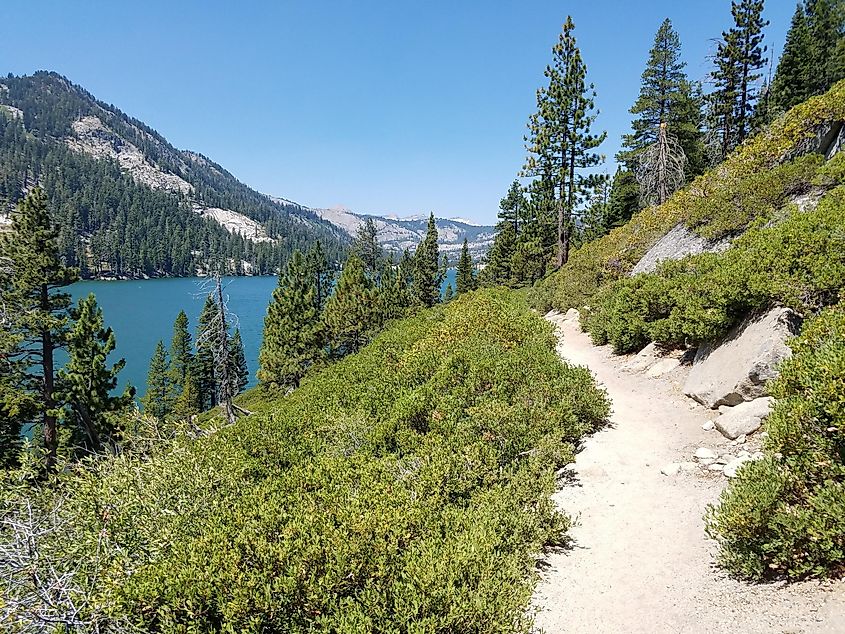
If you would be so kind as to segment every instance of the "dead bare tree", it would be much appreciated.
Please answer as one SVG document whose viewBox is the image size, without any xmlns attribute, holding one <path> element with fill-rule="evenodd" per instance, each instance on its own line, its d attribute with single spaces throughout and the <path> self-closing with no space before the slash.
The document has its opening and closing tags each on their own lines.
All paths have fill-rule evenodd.
<svg viewBox="0 0 845 634">
<path fill-rule="evenodd" d="M 217 307 L 216 313 L 204 331 L 200 333 L 197 339 L 197 344 L 206 343 L 211 344 L 214 362 L 214 374 L 218 399 L 228 423 L 235 423 L 235 414 L 233 381 L 230 375 L 231 371 L 229 325 L 237 321 L 237 317 L 228 309 L 228 296 L 224 292 L 223 283 L 220 273 L 215 271 L 202 286 L 206 295 L 211 294 Z"/>
<path fill-rule="evenodd" d="M 642 152 L 636 172 L 636 177 L 640 187 L 640 199 L 643 205 L 662 205 L 676 191 L 685 183 L 685 168 L 687 160 L 682 148 L 676 138 L 667 132 L 666 123 L 661 123 L 657 140 Z"/>
</svg>

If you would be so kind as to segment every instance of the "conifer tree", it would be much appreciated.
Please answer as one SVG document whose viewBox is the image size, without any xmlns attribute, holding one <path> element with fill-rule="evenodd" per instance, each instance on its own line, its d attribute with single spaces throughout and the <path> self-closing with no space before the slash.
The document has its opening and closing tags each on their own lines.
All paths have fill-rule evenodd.
<svg viewBox="0 0 845 634">
<path fill-rule="evenodd" d="M 592 151 L 603 142 L 606 134 L 593 135 L 590 131 L 596 116 L 594 103 L 595 93 L 593 85 L 586 82 L 587 70 L 576 43 L 572 18 L 568 17 L 557 44 L 553 48 L 553 63 L 546 68 L 545 74 L 549 81 L 548 87 L 540 89 L 537 94 L 538 111 L 529 119 L 529 134 L 526 138 L 526 149 L 530 152 L 523 171 L 523 176 L 537 176 L 549 172 L 558 192 L 557 249 L 556 264 L 558 268 L 567 262 L 577 207 L 596 182 L 594 177 L 581 171 L 599 164 L 602 158 Z"/>
<path fill-rule="evenodd" d="M 636 117 L 632 123 L 633 133 L 623 137 L 623 151 L 616 156 L 632 172 L 636 172 L 640 164 L 640 157 L 646 150 L 659 142 L 662 125 L 666 135 L 678 142 L 685 156 L 686 178 L 701 174 L 705 169 L 704 135 L 702 129 L 701 102 L 696 89 L 688 79 L 684 69 L 686 65 L 680 58 L 681 49 L 680 40 L 668 17 L 658 29 L 641 81 L 639 97 L 630 110 Z M 635 206 L 630 213 L 637 211 Z"/>
<path fill-rule="evenodd" d="M 440 288 L 444 273 L 441 269 L 439 260 L 438 235 L 434 214 L 431 213 L 428 223 L 426 236 L 418 246 L 414 255 L 413 293 L 415 302 L 424 307 L 431 307 L 440 300 Z"/>
<path fill-rule="evenodd" d="M 625 224 L 639 207 L 639 188 L 634 174 L 626 169 L 619 167 L 613 177 L 604 228 L 608 231 Z"/>
<path fill-rule="evenodd" d="M 380 284 L 378 288 L 380 312 L 384 320 L 394 319 L 404 316 L 411 303 L 410 286 L 408 280 L 408 275 L 404 272 L 401 260 L 398 265 L 385 267 L 381 275 Z"/>
<path fill-rule="evenodd" d="M 107 442 L 114 442 L 119 431 L 114 415 L 130 406 L 133 402 L 134 388 L 127 386 L 121 395 L 111 395 L 117 386 L 119 373 L 125 365 L 125 359 L 120 359 L 109 368 L 107 361 L 108 355 L 116 349 L 115 335 L 111 329 L 104 327 L 103 314 L 93 293 L 86 298 L 80 300 L 77 308 L 71 312 L 75 321 L 67 337 L 68 361 L 59 373 L 61 388 L 61 399 L 65 406 L 66 419 L 74 426 L 73 438 L 76 444 L 94 452 L 101 452 Z"/>
<path fill-rule="evenodd" d="M 332 291 L 333 271 L 330 265 L 320 242 L 319 239 L 309 250 L 306 256 L 306 268 L 309 275 L 312 278 L 315 292 L 314 295 L 316 309 L 320 312 L 325 308 L 325 304 Z"/>
<path fill-rule="evenodd" d="M 208 337 L 203 338 L 202 333 L 207 332 L 211 327 L 217 312 L 216 302 L 210 293 L 206 299 L 198 321 L 194 375 L 198 391 L 201 410 L 209 410 L 217 405 L 217 378 L 215 370 L 213 343 Z"/>
<path fill-rule="evenodd" d="M 232 382 L 232 391 L 233 395 L 237 395 L 241 393 L 249 382 L 249 372 L 247 364 L 242 340 L 240 330 L 236 329 L 230 343 L 230 370 L 229 375 Z"/>
<path fill-rule="evenodd" d="M 163 421 L 172 413 L 175 401 L 174 386 L 171 377 L 170 363 L 166 349 L 163 342 L 159 339 L 150 362 L 147 379 L 147 390 L 141 401 L 145 412 L 159 420 Z"/>
<path fill-rule="evenodd" d="M 14 307 L 9 301 L 13 291 L 12 276 L 14 268 L 13 262 L 0 254 L 0 468 L 17 465 L 22 442 L 21 433 L 22 424 L 33 419 L 36 408 L 36 401 L 32 393 L 19 389 L 25 384 L 27 367 L 21 345 L 20 333 L 12 332 Z"/>
<path fill-rule="evenodd" d="M 464 239 L 457 270 L 456 279 L 457 293 L 460 294 L 475 290 L 476 282 L 472 259 L 469 251 L 467 239 Z"/>
<path fill-rule="evenodd" d="M 724 159 L 733 148 L 744 141 L 750 130 L 750 120 L 758 94 L 754 86 L 761 76 L 758 72 L 766 63 L 763 30 L 769 23 L 762 18 L 764 0 L 732 0 L 732 13 L 735 24 L 729 31 L 723 33 L 718 45 L 712 78 L 716 88 L 710 96 L 712 113 L 711 120 L 720 139 L 719 158 Z"/>
<path fill-rule="evenodd" d="M 373 218 L 367 217 L 358 228 L 355 239 L 352 246 L 352 252 L 356 254 L 363 264 L 365 271 L 372 279 L 376 280 L 380 271 L 383 258 L 383 251 L 377 239 L 378 230 Z"/>
<path fill-rule="evenodd" d="M 323 317 L 326 328 L 331 356 L 337 357 L 356 352 L 368 342 L 373 332 L 379 328 L 381 323 L 377 290 L 365 271 L 364 264 L 357 255 L 352 254 L 344 266 L 333 294 L 329 299 Z"/>
<path fill-rule="evenodd" d="M 525 214 L 526 203 L 522 188 L 517 180 L 514 180 L 509 189 L 505 197 L 501 200 L 500 205 L 499 219 L 503 222 L 510 222 L 514 228 L 514 232 L 518 234 L 520 230 L 520 223 L 522 218 Z"/>
<path fill-rule="evenodd" d="M 445 303 L 451 301 L 455 296 L 455 292 L 452 286 L 450 281 L 446 287 L 443 293 L 443 302 Z"/>
<path fill-rule="evenodd" d="M 50 220 L 46 195 L 40 188 L 35 188 L 18 204 L 12 215 L 12 231 L 0 235 L 0 250 L 11 268 L 5 301 L 9 332 L 16 341 L 14 355 L 9 359 L 22 372 L 11 375 L 20 381 L 5 392 L 2 410 L 24 412 L 21 406 L 26 399 L 37 414 L 42 428 L 47 470 L 53 470 L 58 450 L 57 412 L 62 403 L 57 403 L 55 354 L 57 349 L 64 347 L 69 329 L 71 296 L 59 290 L 78 279 L 77 272 L 63 264 L 58 247 L 58 233 Z"/>
<path fill-rule="evenodd" d="M 771 114 L 779 114 L 804 101 L 812 94 L 811 81 L 810 77 L 813 71 L 812 64 L 812 45 L 810 31 L 804 6 L 799 3 L 793 16 L 780 59 L 772 83 L 769 98 L 769 107 Z"/>
<path fill-rule="evenodd" d="M 273 294 L 264 322 L 263 340 L 259 355 L 258 379 L 263 385 L 282 388 L 296 388 L 310 366 L 319 360 L 322 354 L 324 335 L 316 300 L 315 280 L 308 272 L 302 254 L 296 250 L 279 277 L 279 283 Z"/>
<path fill-rule="evenodd" d="M 181 392 L 186 383 L 188 375 L 192 373 L 194 361 L 192 338 L 190 334 L 188 318 L 184 310 L 180 310 L 173 324 L 173 334 L 171 342 L 170 351 L 172 381 L 177 392 Z"/>
<path fill-rule="evenodd" d="M 498 225 L 499 230 L 487 257 L 487 263 L 483 271 L 483 278 L 485 283 L 495 285 L 510 285 L 512 281 L 511 271 L 513 258 L 517 248 L 517 237 L 512 224 L 505 222 Z"/>
</svg>

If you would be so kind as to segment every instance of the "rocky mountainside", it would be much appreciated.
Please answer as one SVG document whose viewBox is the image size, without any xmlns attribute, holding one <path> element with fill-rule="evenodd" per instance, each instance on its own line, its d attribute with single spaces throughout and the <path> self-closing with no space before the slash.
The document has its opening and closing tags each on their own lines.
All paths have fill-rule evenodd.
<svg viewBox="0 0 845 634">
<path fill-rule="evenodd" d="M 272 273 L 294 248 L 306 248 L 318 239 L 331 256 L 339 257 L 348 236 L 306 207 L 256 192 L 202 154 L 177 149 L 150 127 L 103 102 L 56 73 L 39 72 L 31 76 L 9 76 L 0 80 L 0 198 L 6 211 L 35 183 L 47 187 L 62 234 L 62 247 L 68 259 L 88 274 L 133 277 L 152 275 L 191 275 L 219 261 L 232 273 Z"/>
<path fill-rule="evenodd" d="M 428 216 L 417 216 L 406 218 L 391 216 L 381 216 L 355 213 L 343 207 L 336 207 L 329 209 L 317 209 L 313 210 L 316 215 L 336 226 L 352 238 L 368 216 L 373 219 L 378 230 L 378 239 L 387 250 L 400 252 L 406 249 L 413 250 L 423 238 L 427 229 Z M 485 255 L 489 251 L 495 236 L 495 227 L 476 225 L 462 219 L 452 219 L 436 218 L 440 250 L 454 260 L 459 256 L 465 238 L 468 242 L 468 246 L 472 256 L 477 259 Z"/>
</svg>

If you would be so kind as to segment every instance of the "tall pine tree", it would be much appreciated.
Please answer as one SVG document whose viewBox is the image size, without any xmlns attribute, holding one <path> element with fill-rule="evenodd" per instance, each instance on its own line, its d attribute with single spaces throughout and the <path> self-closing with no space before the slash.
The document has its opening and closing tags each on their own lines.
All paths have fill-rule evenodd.
<svg viewBox="0 0 845 634">
<path fill-rule="evenodd" d="M 51 471 L 55 464 L 58 450 L 57 411 L 61 404 L 57 402 L 55 353 L 59 348 L 64 348 L 69 330 L 71 298 L 60 290 L 78 279 L 77 271 L 64 265 L 58 247 L 58 232 L 50 220 L 46 195 L 40 188 L 34 188 L 18 205 L 12 215 L 12 231 L 0 235 L 0 247 L 11 268 L 7 295 L 5 299 L 9 331 L 18 341 L 11 361 L 25 370 L 15 376 L 20 382 L 10 390 L 4 390 L 6 402 L 1 409 L 9 412 L 10 399 L 20 403 L 25 394 L 36 413 L 43 431 L 43 441 L 46 452 L 46 468 Z M 18 407 L 12 403 L 12 410 Z"/>
<path fill-rule="evenodd" d="M 241 393 L 249 382 L 249 372 L 247 364 L 242 340 L 240 330 L 236 329 L 230 343 L 230 369 L 229 374 L 232 385 L 232 391 L 233 395 L 237 395 Z"/>
<path fill-rule="evenodd" d="M 582 171 L 600 163 L 601 156 L 592 151 L 603 142 L 606 133 L 595 135 L 590 131 L 595 118 L 595 91 L 593 85 L 586 82 L 587 69 L 575 40 L 573 20 L 568 16 L 557 44 L 553 48 L 553 60 L 544 73 L 550 83 L 537 92 L 537 111 L 530 119 L 526 145 L 529 155 L 522 174 L 526 176 L 551 175 L 557 192 L 557 250 L 556 263 L 558 268 L 568 261 L 577 208 L 595 184 L 596 180 L 592 175 Z"/>
<path fill-rule="evenodd" d="M 457 293 L 460 294 L 474 290 L 476 283 L 475 274 L 472 259 L 469 251 L 467 239 L 464 239 L 457 269 L 456 280 Z"/>
<path fill-rule="evenodd" d="M 334 292 L 328 301 L 323 318 L 325 323 L 331 356 L 337 358 L 356 352 L 367 343 L 372 335 L 380 326 L 382 322 L 379 306 L 378 293 L 373 282 L 366 272 L 364 263 L 354 253 L 347 261 L 343 268 Z"/>
<path fill-rule="evenodd" d="M 217 378 L 215 370 L 215 356 L 212 342 L 210 338 L 201 336 L 211 328 L 217 312 L 216 302 L 210 293 L 206 298 L 198 323 L 196 342 L 196 353 L 193 377 L 196 382 L 201 410 L 209 410 L 217 405 Z"/>
<path fill-rule="evenodd" d="M 438 233 L 434 215 L 432 212 L 428 222 L 426 235 L 422 242 L 418 245 L 413 260 L 413 293 L 415 302 L 424 307 L 430 307 L 440 301 L 440 288 L 444 273 L 440 266 L 438 242 Z"/>
<path fill-rule="evenodd" d="M 295 388 L 310 367 L 321 358 L 324 341 L 324 334 L 317 305 L 315 279 L 308 271 L 302 254 L 296 250 L 279 277 L 278 286 L 274 291 L 265 318 L 262 344 L 259 355 L 258 379 L 263 385 L 281 388 Z"/>
<path fill-rule="evenodd" d="M 144 412 L 162 422 L 172 413 L 175 402 L 174 386 L 171 376 L 170 362 L 164 343 L 159 339 L 150 362 L 147 379 L 147 389 L 142 401 Z"/>
<path fill-rule="evenodd" d="M 93 293 L 81 300 L 73 313 L 74 323 L 67 337 L 68 361 L 59 373 L 62 401 L 65 405 L 65 417 L 73 426 L 72 437 L 77 445 L 94 452 L 101 452 L 107 444 L 113 445 L 117 439 L 120 429 L 115 415 L 133 404 L 134 388 L 127 386 L 121 395 L 112 395 L 118 383 L 118 375 L 126 363 L 122 358 L 109 367 L 106 360 L 116 347 L 115 335 L 111 329 L 104 326 L 103 314 Z"/>
<path fill-rule="evenodd" d="M 718 158 L 723 160 L 731 150 L 744 141 L 750 131 L 750 123 L 758 93 L 755 83 L 763 76 L 758 72 L 766 63 L 763 29 L 769 24 L 762 17 L 764 0 L 734 0 L 731 7 L 735 25 L 728 31 L 722 33 L 722 40 L 718 43 L 712 79 L 716 88 L 709 97 L 711 108 L 711 124 L 719 140 Z"/>
</svg>

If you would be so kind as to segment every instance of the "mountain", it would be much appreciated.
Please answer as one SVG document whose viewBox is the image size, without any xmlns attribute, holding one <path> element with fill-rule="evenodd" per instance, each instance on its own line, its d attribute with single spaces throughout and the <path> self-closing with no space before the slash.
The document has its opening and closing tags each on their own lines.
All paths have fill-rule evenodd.
<svg viewBox="0 0 845 634">
<path fill-rule="evenodd" d="M 152 128 L 99 100 L 64 77 L 52 72 L 39 72 L 29 76 L 0 78 L 0 228 L 9 223 L 7 211 L 35 184 L 43 185 L 50 198 L 53 212 L 60 229 L 60 242 L 65 258 L 86 276 L 114 277 L 177 276 L 198 274 L 215 265 L 233 274 L 272 274 L 294 249 L 306 249 L 318 239 L 331 259 L 340 259 L 349 236 L 305 206 L 256 192 L 203 154 L 177 149 Z"/>
<path fill-rule="evenodd" d="M 424 237 L 427 229 L 428 216 L 424 215 L 402 218 L 394 216 L 381 216 L 355 213 L 343 207 L 336 207 L 329 209 L 313 209 L 314 214 L 331 223 L 349 236 L 354 236 L 361 224 L 368 218 L 372 218 L 378 230 L 378 240 L 387 250 L 400 252 L 406 249 L 413 250 Z M 479 259 L 489 251 L 495 236 L 495 227 L 476 225 L 464 219 L 450 219 L 436 218 L 440 250 L 454 262 L 459 255 L 464 239 L 468 241 L 470 252 L 475 259 Z"/>
</svg>

